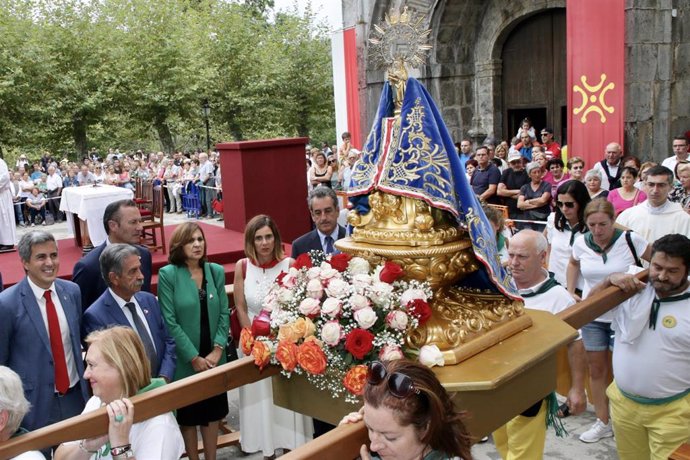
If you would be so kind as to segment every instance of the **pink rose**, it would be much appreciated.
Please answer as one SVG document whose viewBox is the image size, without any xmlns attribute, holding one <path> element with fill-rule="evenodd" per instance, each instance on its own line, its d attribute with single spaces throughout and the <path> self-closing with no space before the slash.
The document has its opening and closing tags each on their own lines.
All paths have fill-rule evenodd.
<svg viewBox="0 0 690 460">
<path fill-rule="evenodd" d="M 416 299 L 420 299 L 426 301 L 427 297 L 423 290 L 419 289 L 408 289 L 401 295 L 400 300 L 400 305 L 406 306 L 412 301 Z"/>
<path fill-rule="evenodd" d="M 402 359 L 404 356 L 400 347 L 393 345 L 385 345 L 379 353 L 379 359 L 387 361 Z"/>
<path fill-rule="evenodd" d="M 391 328 L 402 331 L 407 328 L 408 320 L 409 319 L 407 314 L 403 312 L 398 310 L 390 311 L 386 316 L 386 322 Z"/>
<path fill-rule="evenodd" d="M 359 294 L 355 294 L 350 297 L 350 304 L 351 308 L 355 311 L 359 310 L 363 308 L 369 307 L 370 303 L 368 299 L 363 295 Z"/>
<path fill-rule="evenodd" d="M 335 298 L 329 297 L 324 302 L 321 310 L 322 314 L 326 315 L 331 318 L 335 318 L 341 313 L 342 309 L 342 303 L 339 299 Z"/>
<path fill-rule="evenodd" d="M 323 287 L 320 280 L 318 279 L 311 279 L 307 284 L 306 288 L 307 296 L 319 300 L 323 295 Z"/>
<path fill-rule="evenodd" d="M 321 338 L 323 342 L 332 347 L 338 345 L 342 337 L 342 329 L 340 325 L 337 321 L 329 321 L 324 324 L 321 330 Z"/>
<path fill-rule="evenodd" d="M 308 316 L 315 316 L 319 314 L 320 310 L 320 304 L 319 300 L 307 297 L 299 305 L 298 309 L 303 315 Z"/>
</svg>

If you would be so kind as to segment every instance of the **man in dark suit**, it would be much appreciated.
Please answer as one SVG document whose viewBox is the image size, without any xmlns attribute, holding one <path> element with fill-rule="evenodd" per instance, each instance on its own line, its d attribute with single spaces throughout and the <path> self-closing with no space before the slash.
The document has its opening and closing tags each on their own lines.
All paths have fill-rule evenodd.
<svg viewBox="0 0 690 460">
<path fill-rule="evenodd" d="M 114 243 L 130 244 L 137 246 L 141 259 L 141 270 L 144 276 L 143 291 L 150 292 L 151 288 L 152 264 L 151 254 L 147 248 L 139 245 L 142 229 L 140 211 L 133 200 L 119 200 L 108 205 L 104 213 L 103 222 L 108 238 L 104 243 L 94 249 L 78 261 L 73 270 L 72 279 L 81 289 L 82 307 L 85 311 L 107 288 L 105 281 L 101 275 L 99 257 L 107 245 Z"/>
<path fill-rule="evenodd" d="M 311 250 L 323 250 L 327 255 L 337 251 L 334 246 L 334 242 L 346 236 L 346 232 L 344 227 L 338 225 L 337 221 L 339 214 L 338 198 L 335 192 L 329 187 L 320 186 L 315 188 L 309 193 L 308 200 L 309 208 L 312 219 L 317 228 L 297 238 L 292 244 L 292 259 Z"/>
<path fill-rule="evenodd" d="M 336 240 L 346 237 L 346 229 L 337 223 L 339 212 L 338 199 L 336 194 L 330 187 L 320 186 L 310 191 L 308 198 L 308 203 L 311 216 L 316 228 L 293 241 L 291 255 L 293 259 L 302 254 L 312 250 L 321 250 L 326 254 L 337 252 L 334 245 Z M 336 427 L 314 418 L 313 422 L 314 430 L 314 438 L 321 435 Z"/>
<path fill-rule="evenodd" d="M 100 264 L 103 278 L 107 280 L 108 289 L 84 312 L 82 337 L 84 338 L 92 331 L 115 325 L 127 326 L 135 330 L 141 338 L 150 361 L 152 377 L 162 377 L 169 383 L 174 376 L 176 362 L 175 341 L 170 335 L 163 319 L 158 302 L 152 294 L 140 291 L 144 280 L 138 249 L 132 245 L 122 244 L 111 244 L 101 253 Z"/>
<path fill-rule="evenodd" d="M 82 413 L 88 394 L 86 382 L 81 378 L 84 371 L 80 345 L 81 309 L 81 299 L 78 286 L 71 282 L 57 278 L 59 263 L 57 245 L 53 236 L 45 231 L 33 231 L 23 235 L 18 244 L 18 252 L 27 276 L 15 285 L 0 293 L 0 364 L 9 367 L 19 375 L 23 383 L 25 395 L 32 407 L 21 424 L 24 429 L 34 430 Z"/>
</svg>

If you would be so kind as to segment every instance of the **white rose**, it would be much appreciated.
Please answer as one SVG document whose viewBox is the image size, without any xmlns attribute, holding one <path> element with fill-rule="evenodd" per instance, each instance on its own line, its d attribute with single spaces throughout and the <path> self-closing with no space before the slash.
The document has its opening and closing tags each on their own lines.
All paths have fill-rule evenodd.
<svg viewBox="0 0 690 460">
<path fill-rule="evenodd" d="M 361 274 L 368 274 L 370 269 L 369 261 L 360 257 L 354 257 L 349 261 L 348 266 L 348 270 L 352 275 Z"/>
<path fill-rule="evenodd" d="M 323 342 L 330 346 L 336 346 L 340 342 L 341 336 L 341 328 L 340 324 L 336 321 L 329 321 L 322 327 L 321 332 L 321 338 Z"/>
<path fill-rule="evenodd" d="M 321 272 L 319 276 L 321 280 L 325 280 L 324 281 L 332 279 L 338 276 L 339 272 L 328 264 L 324 263 L 321 267 Z M 323 266 L 325 265 L 326 267 Z"/>
<path fill-rule="evenodd" d="M 321 268 L 319 267 L 313 267 L 308 269 L 307 273 L 307 277 L 310 279 L 314 279 L 319 278 L 321 272 Z"/>
<path fill-rule="evenodd" d="M 400 302 L 402 306 L 407 306 L 408 303 L 416 299 L 420 299 L 426 301 L 427 297 L 423 290 L 419 289 L 408 289 L 402 294 L 400 298 Z"/>
<path fill-rule="evenodd" d="M 320 308 L 320 304 L 319 300 L 307 297 L 299 305 L 298 309 L 303 315 L 307 316 L 311 316 L 319 314 Z"/>
<path fill-rule="evenodd" d="M 368 329 L 372 327 L 376 322 L 378 318 L 374 310 L 370 307 L 366 307 L 356 311 L 354 314 L 354 318 L 362 329 Z"/>
<path fill-rule="evenodd" d="M 370 275 L 364 274 L 357 274 L 352 277 L 352 284 L 357 292 L 361 293 L 364 292 L 364 289 L 372 285 L 372 279 Z"/>
<path fill-rule="evenodd" d="M 282 304 L 286 304 L 293 300 L 293 292 L 289 289 L 285 288 L 281 288 L 278 293 L 278 299 Z"/>
<path fill-rule="evenodd" d="M 386 361 L 401 359 L 403 358 L 403 354 L 401 349 L 397 346 L 393 345 L 385 345 L 381 350 L 379 354 L 379 359 Z"/>
<path fill-rule="evenodd" d="M 387 283 L 376 281 L 369 290 L 371 299 L 374 303 L 378 305 L 382 305 L 386 303 L 390 296 L 393 291 L 393 286 Z"/>
<path fill-rule="evenodd" d="M 424 345 L 420 350 L 419 358 L 419 362 L 428 367 L 432 367 L 436 365 L 440 366 L 444 366 L 444 359 L 442 354 L 438 346 L 434 345 Z"/>
<path fill-rule="evenodd" d="M 347 293 L 350 289 L 350 285 L 345 281 L 339 278 L 335 278 L 330 280 L 326 288 L 326 292 L 329 296 L 334 297 L 340 297 Z"/>
<path fill-rule="evenodd" d="M 282 282 L 283 286 L 287 288 L 294 288 L 297 282 L 297 277 L 296 270 L 292 267 L 284 277 L 283 276 Z"/>
<path fill-rule="evenodd" d="M 388 313 L 386 317 L 386 323 L 391 327 L 397 330 L 405 330 L 407 326 L 408 322 L 408 315 L 400 310 L 395 310 Z"/>
<path fill-rule="evenodd" d="M 359 294 L 355 294 L 350 297 L 349 302 L 352 310 L 357 311 L 361 309 L 369 307 L 370 303 L 368 299 L 363 295 Z"/>
<path fill-rule="evenodd" d="M 307 284 L 306 290 L 307 292 L 307 296 L 316 299 L 320 299 L 323 295 L 323 287 L 319 279 L 311 279 Z"/>
<path fill-rule="evenodd" d="M 270 312 L 277 308 L 278 308 L 278 304 L 276 294 L 274 291 L 270 291 L 266 296 L 263 301 L 262 305 L 263 309 L 264 309 Z"/>
<path fill-rule="evenodd" d="M 321 312 L 331 318 L 334 318 L 339 315 L 342 309 L 342 301 L 336 298 L 329 297 L 324 301 Z"/>
</svg>

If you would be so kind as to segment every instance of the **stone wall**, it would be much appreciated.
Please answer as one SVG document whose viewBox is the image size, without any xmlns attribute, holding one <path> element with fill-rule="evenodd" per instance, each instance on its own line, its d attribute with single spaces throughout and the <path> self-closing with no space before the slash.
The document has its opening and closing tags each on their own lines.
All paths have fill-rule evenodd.
<svg viewBox="0 0 690 460">
<path fill-rule="evenodd" d="M 343 17 L 345 26 L 357 26 L 360 79 L 360 104 L 366 108 L 361 127 L 368 134 L 383 84 L 384 73 L 373 66 L 366 53 L 371 24 L 380 22 L 389 9 L 406 4 L 427 15 L 433 33 L 431 41 L 434 47 L 425 66 L 413 75 L 425 84 L 441 109 L 448 128 L 455 139 L 469 137 L 478 143 L 488 136 L 503 133 L 501 73 L 502 66 L 501 53 L 503 44 L 513 29 L 530 16 L 552 8 L 564 8 L 567 0 L 343 0 Z M 690 130 L 690 26 L 690 0 L 626 0 L 626 88 L 625 151 L 645 159 L 660 160 L 671 154 L 670 141 L 674 135 Z"/>
</svg>

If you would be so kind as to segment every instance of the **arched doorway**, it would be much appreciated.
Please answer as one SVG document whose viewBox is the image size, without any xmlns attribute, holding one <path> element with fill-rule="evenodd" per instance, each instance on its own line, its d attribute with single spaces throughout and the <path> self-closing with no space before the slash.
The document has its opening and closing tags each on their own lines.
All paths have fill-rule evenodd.
<svg viewBox="0 0 690 460">
<path fill-rule="evenodd" d="M 518 24 L 503 43 L 502 58 L 502 96 L 504 139 L 511 139 L 516 133 L 522 119 L 526 117 L 531 118 L 538 136 L 541 129 L 548 126 L 554 129 L 556 140 L 563 145 L 567 142 L 566 43 L 566 14 L 564 8 L 557 8 L 532 16 Z"/>
</svg>

